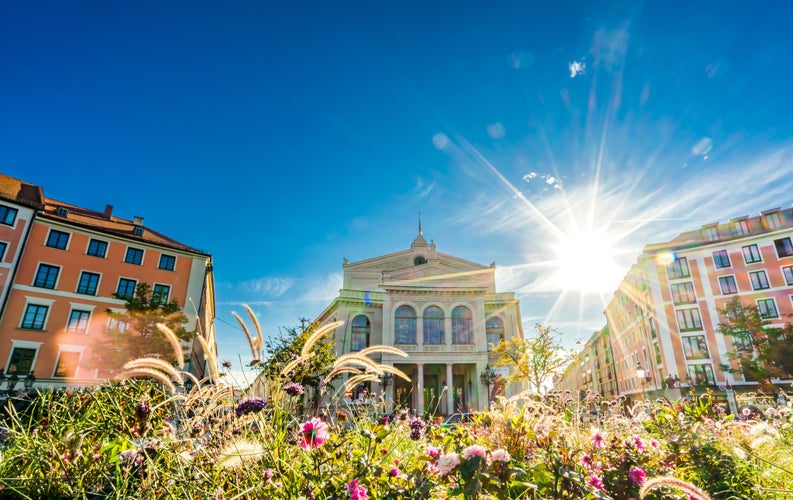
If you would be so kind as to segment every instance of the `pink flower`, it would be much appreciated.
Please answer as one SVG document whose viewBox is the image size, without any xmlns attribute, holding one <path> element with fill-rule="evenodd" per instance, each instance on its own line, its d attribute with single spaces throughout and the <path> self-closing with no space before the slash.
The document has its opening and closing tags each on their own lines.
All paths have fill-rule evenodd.
<svg viewBox="0 0 793 500">
<path fill-rule="evenodd" d="M 398 467 L 392 467 L 389 472 L 390 475 L 394 477 L 397 477 L 399 474 L 399 470 L 396 468 Z"/>
<path fill-rule="evenodd" d="M 302 438 L 300 445 L 304 450 L 321 446 L 328 437 L 329 436 L 327 423 L 324 422 L 317 418 L 313 418 L 307 422 L 306 422 L 301 425 Z"/>
<path fill-rule="evenodd" d="M 650 442 L 650 447 L 655 450 L 659 449 L 660 446 L 658 441 L 654 439 L 653 438 Z"/>
<path fill-rule="evenodd" d="M 638 467 L 634 467 L 630 469 L 630 470 L 628 475 L 631 481 L 639 485 L 643 483 L 646 479 L 647 474 L 644 470 Z"/>
<path fill-rule="evenodd" d="M 427 450 L 426 450 L 428 455 L 433 458 L 436 459 L 439 457 L 442 451 L 442 448 L 433 446 L 428 446 Z"/>
<path fill-rule="evenodd" d="M 441 476 L 445 476 L 453 469 L 460 464 L 460 459 L 456 453 L 452 452 L 452 453 L 441 455 L 438 459 L 437 468 L 438 472 Z"/>
<path fill-rule="evenodd" d="M 491 462 L 509 462 L 511 458 L 509 452 L 503 449 L 497 449 L 491 453 Z"/>
<path fill-rule="evenodd" d="M 367 489 L 366 487 L 360 484 L 356 479 L 347 484 L 350 494 L 350 500 L 365 500 L 368 498 Z"/>
<path fill-rule="evenodd" d="M 594 474 L 590 474 L 590 475 L 587 481 L 587 484 L 599 490 L 601 490 L 605 491 L 604 489 L 604 485 L 602 481 L 598 476 Z"/>
<path fill-rule="evenodd" d="M 635 444 L 638 451 L 646 451 L 646 448 L 644 443 L 640 436 L 633 436 L 632 439 L 633 443 Z"/>
<path fill-rule="evenodd" d="M 603 433 L 596 429 L 595 429 L 593 433 L 591 434 L 590 438 L 593 448 L 600 448 L 605 447 L 606 443 Z"/>
<path fill-rule="evenodd" d="M 591 467 L 592 463 L 592 458 L 589 454 L 585 453 L 580 457 L 579 461 L 581 465 L 588 468 Z"/>
<path fill-rule="evenodd" d="M 468 460 L 474 457 L 479 457 L 486 461 L 486 450 L 483 446 L 477 445 L 472 445 L 463 450 L 462 455 L 464 459 Z"/>
</svg>

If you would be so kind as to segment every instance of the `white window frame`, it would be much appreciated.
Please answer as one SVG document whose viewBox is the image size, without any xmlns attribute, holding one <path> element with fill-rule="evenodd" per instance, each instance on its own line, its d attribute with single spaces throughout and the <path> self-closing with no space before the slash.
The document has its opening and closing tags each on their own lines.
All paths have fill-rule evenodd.
<svg viewBox="0 0 793 500">
<path fill-rule="evenodd" d="M 764 297 L 756 300 L 755 302 L 762 319 L 778 319 L 781 317 L 779 308 L 774 297 Z M 760 302 L 766 302 L 770 300 L 772 304 L 773 302 L 774 309 L 776 313 L 776 316 L 762 316 L 762 313 L 760 313 Z"/>
<path fill-rule="evenodd" d="M 76 352 L 79 353 L 78 360 L 75 369 L 75 373 L 73 378 L 77 380 L 83 353 L 86 347 L 81 345 L 73 345 L 59 344 L 59 349 L 52 370 L 52 378 L 60 380 L 68 379 L 71 377 L 61 377 L 55 376 L 62 352 L 68 352 L 72 353 Z"/>
<path fill-rule="evenodd" d="M 105 259 L 107 259 L 110 252 L 110 248 L 111 242 L 98 238 L 89 237 L 86 246 L 85 251 L 85 255 Z M 100 257 L 100 256 L 88 253 L 92 241 L 102 242 L 106 244 L 105 251 L 105 255 Z"/>
<path fill-rule="evenodd" d="M 747 265 L 758 264 L 763 262 L 763 258 L 762 253 L 758 244 L 751 244 L 742 246 L 741 250 L 744 262 Z M 747 256 L 744 250 L 753 247 L 757 250 L 757 255 L 759 259 L 751 262 L 747 261 Z"/>
<path fill-rule="evenodd" d="M 46 237 L 44 241 L 44 246 L 47 248 L 51 248 L 65 251 L 69 251 L 73 238 L 73 233 L 68 231 L 63 230 L 50 227 Z M 50 238 L 50 236 L 53 231 L 56 231 L 60 233 L 64 233 L 68 235 L 67 239 L 67 243 L 65 248 L 54 247 L 47 245 Z"/>
<path fill-rule="evenodd" d="M 145 265 L 145 261 L 147 252 L 145 248 L 142 248 L 138 246 L 132 245 L 127 245 L 122 263 L 137 266 L 143 267 Z M 139 264 L 132 263 L 127 261 L 126 258 L 130 249 L 140 250 L 142 252 L 141 259 Z"/>
<path fill-rule="evenodd" d="M 36 364 L 41 345 L 43 345 L 43 342 L 38 342 L 22 340 L 11 339 L 11 347 L 9 351 L 6 363 L 4 366 L 4 373 L 8 373 L 9 368 L 11 359 L 15 348 L 35 349 L 37 353 L 35 354 L 31 364 L 31 371 L 34 371 Z"/>
<path fill-rule="evenodd" d="M 64 330 L 67 333 L 72 333 L 80 335 L 88 335 L 90 330 L 94 311 L 96 307 L 95 305 L 91 305 L 85 304 L 80 303 L 70 302 L 70 307 L 69 312 Z M 69 322 L 71 318 L 72 312 L 76 310 L 81 311 L 87 311 L 89 314 L 88 320 L 86 326 L 86 331 L 83 333 L 68 330 L 69 326 Z"/>
<path fill-rule="evenodd" d="M 17 327 L 20 329 L 27 331 L 35 331 L 46 332 L 48 322 L 52 314 L 52 307 L 55 302 L 55 299 L 46 299 L 38 297 L 29 296 L 25 296 L 25 303 Z M 42 330 L 31 330 L 22 326 L 28 305 L 47 306 L 47 312 L 43 324 Z"/>
<path fill-rule="evenodd" d="M 719 276 L 717 280 L 719 284 L 721 295 L 730 295 L 734 294 L 739 293 L 738 283 L 734 274 L 729 275 Z M 735 286 L 735 291 L 727 292 L 725 291 L 723 286 L 722 279 L 728 279 L 732 277 L 732 281 Z"/>
<path fill-rule="evenodd" d="M 82 295 L 93 296 L 99 296 L 99 291 L 102 283 L 103 273 L 95 271 L 81 269 L 77 282 L 77 285 L 75 289 L 75 293 L 78 293 Z M 88 273 L 98 275 L 98 280 L 96 286 L 96 293 L 92 294 L 83 293 L 78 291 L 82 280 L 83 273 Z"/>
<path fill-rule="evenodd" d="M 757 291 L 758 290 L 765 290 L 771 287 L 767 272 L 763 269 L 752 271 L 748 272 L 748 277 L 753 290 Z M 764 280 L 757 279 L 764 282 L 766 286 L 759 288 L 755 287 L 755 280 L 752 278 L 755 276 L 763 276 Z M 764 283 L 757 283 L 761 285 Z"/>
</svg>

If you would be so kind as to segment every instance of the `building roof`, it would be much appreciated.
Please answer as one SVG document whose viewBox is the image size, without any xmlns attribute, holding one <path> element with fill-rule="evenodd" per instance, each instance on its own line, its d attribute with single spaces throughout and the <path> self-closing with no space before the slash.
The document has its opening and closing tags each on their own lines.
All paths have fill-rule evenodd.
<svg viewBox="0 0 793 500">
<path fill-rule="evenodd" d="M 60 221 L 84 228 L 153 245 L 163 246 L 177 250 L 209 256 L 207 252 L 191 247 L 144 226 L 142 218 L 135 217 L 132 221 L 118 217 L 112 216 L 112 206 L 108 205 L 103 212 L 99 212 L 44 196 L 43 188 L 0 173 L 0 198 L 31 207 L 37 210 L 36 216 L 41 218 Z"/>
<path fill-rule="evenodd" d="M 785 228 L 793 228 L 793 208 L 782 209 L 776 208 L 762 212 L 760 215 L 754 217 L 744 216 L 734 218 L 727 222 L 706 224 L 699 229 L 684 232 L 668 242 L 648 244 L 642 249 L 646 253 L 654 253 L 660 251 L 684 249 L 713 244 L 754 236 L 779 230 Z M 763 218 L 777 212 L 781 226 L 775 228 L 769 227 Z M 747 232 L 737 231 L 740 222 L 745 222 Z"/>
<path fill-rule="evenodd" d="M 10 201 L 22 205 L 38 209 L 42 208 L 44 198 L 43 191 L 41 187 L 0 173 L 0 199 Z"/>
</svg>

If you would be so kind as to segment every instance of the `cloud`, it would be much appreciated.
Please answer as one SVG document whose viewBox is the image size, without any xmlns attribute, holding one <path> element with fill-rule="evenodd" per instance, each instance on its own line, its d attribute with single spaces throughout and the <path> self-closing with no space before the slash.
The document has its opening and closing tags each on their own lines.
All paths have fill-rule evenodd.
<svg viewBox="0 0 793 500">
<path fill-rule="evenodd" d="M 343 274 L 337 272 L 321 277 L 302 279 L 306 289 L 297 301 L 318 302 L 329 302 L 338 296 L 339 292 L 343 285 Z"/>
<path fill-rule="evenodd" d="M 503 124 L 497 122 L 487 126 L 487 132 L 490 137 L 495 139 L 502 138 L 506 134 L 506 130 Z"/>
<path fill-rule="evenodd" d="M 234 287 L 237 291 L 248 295 L 255 295 L 261 297 L 277 298 L 281 296 L 294 285 L 294 278 L 284 277 L 262 277 L 239 283 Z"/>
<path fill-rule="evenodd" d="M 575 78 L 576 76 L 585 74 L 586 70 L 586 65 L 585 58 L 583 58 L 579 61 L 573 61 L 568 64 L 568 69 L 570 73 L 570 78 Z"/>
<path fill-rule="evenodd" d="M 626 27 L 614 29 L 608 29 L 604 27 L 596 31 L 594 35 L 591 50 L 594 59 L 593 64 L 597 67 L 602 67 L 610 72 L 617 70 L 623 67 L 624 65 L 630 36 Z"/>
<path fill-rule="evenodd" d="M 417 196 L 422 199 L 427 197 L 433 190 L 437 184 L 437 180 L 434 180 L 430 183 L 425 182 L 421 177 L 417 177 L 416 185 L 414 190 Z"/>
</svg>

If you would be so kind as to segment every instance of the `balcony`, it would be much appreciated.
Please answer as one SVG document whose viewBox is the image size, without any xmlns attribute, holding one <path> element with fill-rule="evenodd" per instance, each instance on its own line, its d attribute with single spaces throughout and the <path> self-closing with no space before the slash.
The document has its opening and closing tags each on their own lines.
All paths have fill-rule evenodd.
<svg viewBox="0 0 793 500">
<path fill-rule="evenodd" d="M 421 345 L 413 344 L 394 344 L 394 347 L 398 348 L 408 353 L 413 352 L 444 353 L 467 352 L 476 352 L 476 344 L 453 344 L 449 345 L 443 344 L 425 344 Z"/>
</svg>

